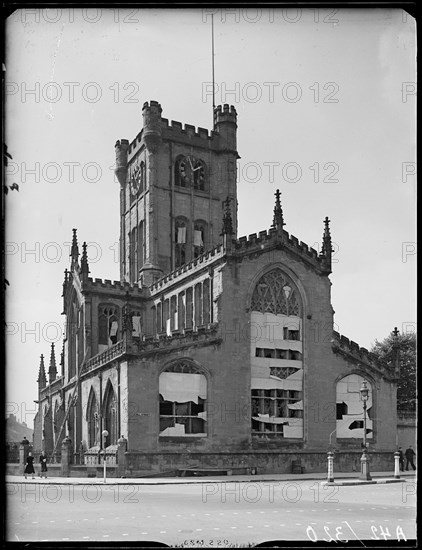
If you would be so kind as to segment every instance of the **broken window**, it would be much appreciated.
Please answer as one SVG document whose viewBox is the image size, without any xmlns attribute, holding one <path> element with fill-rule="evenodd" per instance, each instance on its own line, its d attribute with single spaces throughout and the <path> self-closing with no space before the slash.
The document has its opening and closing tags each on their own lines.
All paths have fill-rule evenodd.
<svg viewBox="0 0 422 550">
<path fill-rule="evenodd" d="M 255 350 L 255 357 L 268 358 L 298 360 L 298 361 L 302 360 L 302 355 L 299 351 L 279 349 L 261 348 L 256 347 Z"/>
<path fill-rule="evenodd" d="M 343 403 L 337 403 L 336 406 L 336 418 L 337 420 L 341 420 L 343 416 L 343 415 L 347 415 L 348 408 L 346 403 L 342 402 Z"/>
<path fill-rule="evenodd" d="M 273 389 L 252 389 L 252 393 L 251 397 L 252 403 L 252 430 L 253 434 L 272 433 L 287 437 L 298 437 L 298 435 L 291 433 L 290 426 L 294 426 L 297 422 L 288 420 L 291 419 L 303 418 L 303 403 L 300 391 L 296 391 Z"/>
<path fill-rule="evenodd" d="M 138 247 L 137 254 L 138 266 L 137 264 L 138 269 L 138 273 L 142 267 L 144 263 L 145 253 L 145 232 L 144 223 L 145 222 L 141 221 L 138 226 L 138 236 L 137 243 Z"/>
<path fill-rule="evenodd" d="M 161 373 L 159 380 L 160 408 L 160 436 L 206 436 L 206 414 L 207 380 L 192 363 L 185 361 L 181 361 Z"/>
<path fill-rule="evenodd" d="M 283 336 L 285 340 L 298 341 L 300 340 L 300 331 L 295 329 L 289 329 L 288 327 L 284 327 L 283 330 Z"/>
<path fill-rule="evenodd" d="M 297 372 L 297 369 L 293 367 L 270 367 L 270 375 L 281 379 L 285 379 Z"/>
<path fill-rule="evenodd" d="M 194 258 L 196 258 L 203 253 L 205 249 L 206 235 L 206 230 L 207 224 L 203 221 L 195 221 L 194 226 L 193 242 L 194 250 Z"/>
<path fill-rule="evenodd" d="M 99 332 L 98 336 L 99 352 L 100 352 L 118 342 L 119 336 L 119 309 L 117 306 L 105 305 L 99 305 Z"/>
<path fill-rule="evenodd" d="M 336 432 L 337 438 L 349 438 L 362 439 L 364 430 L 363 403 L 361 399 L 360 390 L 364 379 L 361 375 L 355 374 L 344 376 L 337 384 L 336 391 Z M 373 438 L 373 420 L 371 419 L 372 407 L 372 386 L 366 378 L 369 393 L 369 397 L 367 402 L 366 421 L 366 431 L 369 438 Z"/>
<path fill-rule="evenodd" d="M 191 328 L 193 325 L 193 292 L 192 288 L 187 288 L 186 291 L 186 328 Z"/>
<path fill-rule="evenodd" d="M 182 156 L 176 159 L 175 166 L 175 185 L 181 187 L 188 187 L 190 183 L 190 169 L 188 161 L 185 157 Z"/>
<path fill-rule="evenodd" d="M 133 311 L 131 315 L 132 315 L 132 337 L 136 338 L 140 338 L 142 334 L 141 325 L 141 315 L 139 311 Z"/>
<path fill-rule="evenodd" d="M 205 279 L 203 283 L 203 323 L 206 324 L 210 323 L 210 283 L 209 279 Z"/>
<path fill-rule="evenodd" d="M 138 241 L 138 232 L 136 228 L 134 228 L 128 233 L 129 251 L 129 274 L 130 282 L 137 282 L 137 267 L 138 261 L 137 263 Z"/>
<path fill-rule="evenodd" d="M 194 188 L 198 190 L 205 191 L 205 165 L 201 160 L 197 159 L 193 159 L 192 163 L 192 167 L 194 184 Z"/>
<path fill-rule="evenodd" d="M 184 292 L 181 292 L 178 296 L 178 304 L 177 313 L 178 319 L 177 326 L 178 330 L 181 330 L 185 328 L 185 314 L 186 306 L 185 308 L 186 297 Z"/>
<path fill-rule="evenodd" d="M 284 360 L 289 358 L 288 351 L 288 350 L 277 349 L 275 350 L 276 352 L 275 357 L 278 359 L 284 359 Z"/>
<path fill-rule="evenodd" d="M 203 304 L 202 293 L 202 283 L 199 283 L 195 285 L 194 290 L 194 299 L 195 321 L 195 326 L 197 327 L 202 325 L 202 308 Z"/>
<path fill-rule="evenodd" d="M 187 221 L 183 218 L 178 218 L 175 222 L 175 269 L 185 264 L 187 260 L 186 253 L 186 244 L 188 240 L 187 229 Z"/>
</svg>

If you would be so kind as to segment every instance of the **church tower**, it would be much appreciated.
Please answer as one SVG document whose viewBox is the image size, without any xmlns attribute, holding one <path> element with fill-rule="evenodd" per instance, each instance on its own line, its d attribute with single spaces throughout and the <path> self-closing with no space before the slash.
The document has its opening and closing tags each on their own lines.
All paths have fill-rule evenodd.
<svg viewBox="0 0 422 550">
<path fill-rule="evenodd" d="M 120 276 L 122 281 L 148 286 L 171 271 L 191 261 L 219 243 L 223 213 L 223 202 L 229 198 L 235 238 L 237 234 L 236 162 L 238 158 L 236 137 L 237 127 L 237 114 L 235 108 L 229 105 L 219 106 L 214 110 L 214 130 L 210 131 L 174 121 L 163 118 L 161 105 L 154 100 L 143 104 L 143 129 L 131 143 L 126 140 L 117 141 L 115 148 L 116 154 L 116 175 L 121 187 L 120 206 Z"/>
</svg>

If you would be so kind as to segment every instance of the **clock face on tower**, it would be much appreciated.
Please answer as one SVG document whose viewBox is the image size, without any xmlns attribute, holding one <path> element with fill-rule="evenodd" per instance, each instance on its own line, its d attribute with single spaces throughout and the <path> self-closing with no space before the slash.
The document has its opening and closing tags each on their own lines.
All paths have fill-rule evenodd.
<svg viewBox="0 0 422 550">
<path fill-rule="evenodd" d="M 141 189 L 142 189 L 143 185 L 143 176 L 144 174 L 143 163 L 133 163 L 130 169 L 130 188 L 132 195 L 136 196 Z"/>
</svg>

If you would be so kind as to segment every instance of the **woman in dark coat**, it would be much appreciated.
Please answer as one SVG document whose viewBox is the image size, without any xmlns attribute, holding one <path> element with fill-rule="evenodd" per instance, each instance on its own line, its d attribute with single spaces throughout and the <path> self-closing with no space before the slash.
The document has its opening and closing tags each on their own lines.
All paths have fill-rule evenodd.
<svg viewBox="0 0 422 550">
<path fill-rule="evenodd" d="M 31 452 L 29 452 L 26 460 L 26 464 L 24 472 L 25 476 L 25 479 L 27 479 L 27 474 L 32 474 L 32 479 L 35 479 L 35 472 L 33 463 L 34 459 Z"/>
<path fill-rule="evenodd" d="M 39 459 L 41 466 L 41 471 L 40 475 L 41 479 L 43 477 L 47 478 L 46 472 L 48 471 L 47 464 L 47 456 L 44 451 L 40 455 Z"/>
</svg>

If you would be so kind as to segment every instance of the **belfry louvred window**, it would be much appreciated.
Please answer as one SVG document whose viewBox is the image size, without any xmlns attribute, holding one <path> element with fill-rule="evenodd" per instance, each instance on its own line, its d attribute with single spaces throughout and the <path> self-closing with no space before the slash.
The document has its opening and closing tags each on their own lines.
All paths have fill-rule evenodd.
<svg viewBox="0 0 422 550">
<path fill-rule="evenodd" d="M 174 168 L 174 178 L 175 186 L 185 188 L 192 187 L 196 190 L 204 191 L 206 187 L 205 174 L 205 163 L 192 155 L 187 155 L 185 156 L 181 155 L 176 160 Z"/>
</svg>

